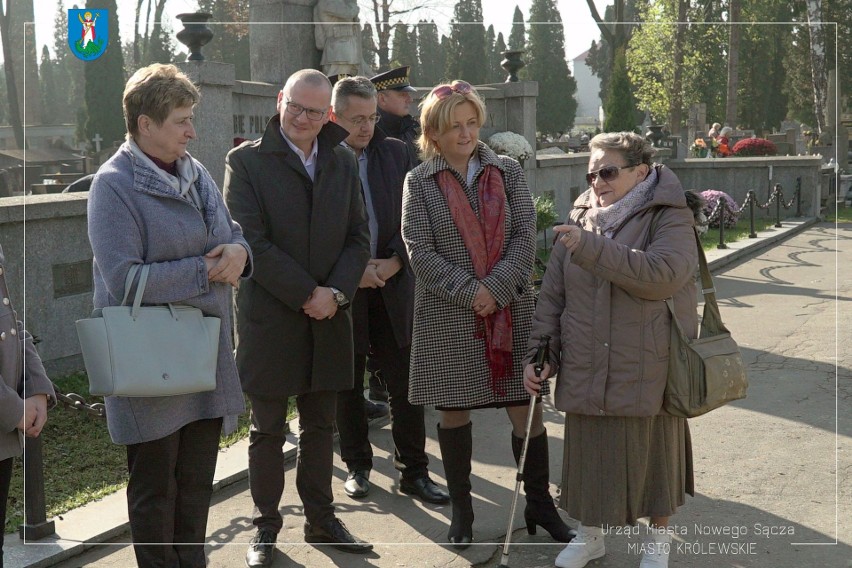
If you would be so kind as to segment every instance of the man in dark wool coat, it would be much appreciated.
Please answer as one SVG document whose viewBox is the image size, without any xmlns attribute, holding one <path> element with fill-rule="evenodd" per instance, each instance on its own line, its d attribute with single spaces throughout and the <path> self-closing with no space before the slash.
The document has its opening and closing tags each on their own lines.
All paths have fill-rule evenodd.
<svg viewBox="0 0 852 568">
<path fill-rule="evenodd" d="M 237 360 L 242 386 L 252 405 L 249 456 L 249 484 L 254 506 L 253 523 L 257 530 L 246 555 L 246 566 L 270 566 L 273 560 L 277 535 L 284 523 L 278 507 L 284 489 L 284 441 L 288 397 L 295 396 L 299 417 L 299 442 L 296 485 L 305 512 L 304 537 L 308 543 L 328 543 L 348 552 L 368 552 L 373 546 L 355 538 L 335 515 L 332 490 L 333 460 L 333 425 L 335 420 L 337 392 L 353 388 L 353 342 L 351 313 L 347 309 L 356 291 L 370 256 L 370 239 L 357 164 L 351 151 L 340 145 L 349 132 L 329 120 L 332 85 L 322 73 L 307 68 L 290 75 L 277 99 L 278 116 L 271 119 L 261 139 L 245 142 L 227 154 L 224 195 L 233 217 L 240 223 L 254 254 L 255 272 L 243 285 L 237 297 Z"/>
<path fill-rule="evenodd" d="M 414 278 L 401 234 L 402 194 L 405 175 L 413 167 L 403 141 L 388 137 L 376 127 L 378 121 L 376 88 L 367 77 L 356 76 L 337 80 L 333 91 L 331 120 L 347 129 L 350 134 L 342 144 L 353 151 L 358 161 L 363 193 L 368 214 L 371 243 L 371 258 L 361 280 L 352 308 L 355 355 L 355 378 L 364 376 L 367 354 L 371 353 L 387 382 L 392 418 L 392 433 L 394 444 L 394 465 L 400 472 L 400 491 L 430 503 L 441 504 L 451 501 L 449 495 L 429 478 L 425 441 L 424 408 L 408 402 L 410 352 L 414 298 Z M 338 395 L 337 419 L 341 456 L 347 466 L 348 474 L 344 489 L 347 495 L 355 499 L 366 497 L 372 487 L 369 480 L 373 455 L 369 439 L 362 384 L 356 380 L 355 387 Z"/>
</svg>

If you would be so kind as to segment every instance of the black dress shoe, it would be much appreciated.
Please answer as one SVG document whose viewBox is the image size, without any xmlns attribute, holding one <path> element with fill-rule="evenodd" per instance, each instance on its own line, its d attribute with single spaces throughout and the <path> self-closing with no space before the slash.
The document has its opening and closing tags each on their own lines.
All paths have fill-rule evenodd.
<svg viewBox="0 0 852 568">
<path fill-rule="evenodd" d="M 450 502 L 450 495 L 439 487 L 427 476 L 424 476 L 411 480 L 401 479 L 400 484 L 400 491 L 406 494 L 418 496 L 423 501 L 434 504 L 444 504 Z"/>
<path fill-rule="evenodd" d="M 353 553 L 365 553 L 369 552 L 373 549 L 373 545 L 365 542 L 353 536 L 339 519 L 335 518 L 322 526 L 315 526 L 308 522 L 304 523 L 304 538 L 307 543 L 326 543 L 331 545 L 341 551 Z"/>
<path fill-rule="evenodd" d="M 271 566 L 274 558 L 275 544 L 277 536 L 276 533 L 268 529 L 259 529 L 251 541 L 245 557 L 245 563 L 247 567 L 251 568 Z"/>
<path fill-rule="evenodd" d="M 347 479 L 344 484 L 344 491 L 348 496 L 356 499 L 366 497 L 371 488 L 371 484 L 369 480 L 370 470 L 354 470 L 349 472 Z"/>
</svg>

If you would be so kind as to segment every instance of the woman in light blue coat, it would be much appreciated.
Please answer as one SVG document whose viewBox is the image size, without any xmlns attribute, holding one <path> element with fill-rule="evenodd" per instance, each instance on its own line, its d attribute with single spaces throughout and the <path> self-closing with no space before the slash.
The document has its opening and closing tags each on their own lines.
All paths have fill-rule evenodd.
<svg viewBox="0 0 852 568">
<path fill-rule="evenodd" d="M 245 410 L 233 354 L 231 316 L 232 288 L 251 272 L 251 253 L 238 224 L 233 221 L 212 178 L 204 167 L 186 152 L 187 143 L 196 136 L 191 115 L 200 95 L 189 79 L 174 66 L 155 64 L 138 70 L 129 80 L 124 91 L 123 104 L 128 133 L 127 140 L 99 170 L 92 183 L 88 206 L 89 237 L 94 254 L 95 308 L 120 305 L 129 269 L 137 264 L 151 267 L 143 299 L 144 304 L 178 303 L 199 308 L 205 315 L 221 318 L 216 390 L 180 396 L 139 398 L 107 397 L 105 402 L 109 430 L 113 442 L 126 446 L 130 478 L 126 495 L 135 554 L 140 567 L 206 566 L 203 545 L 220 433 L 234 430 L 237 416 Z M 171 545 L 143 543 L 184 543 Z"/>
</svg>

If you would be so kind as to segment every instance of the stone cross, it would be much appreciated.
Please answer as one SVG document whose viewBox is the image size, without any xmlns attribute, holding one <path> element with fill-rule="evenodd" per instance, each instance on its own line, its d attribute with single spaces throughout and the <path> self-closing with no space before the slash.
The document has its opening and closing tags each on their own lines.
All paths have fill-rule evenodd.
<svg viewBox="0 0 852 568">
<path fill-rule="evenodd" d="M 95 137 L 91 140 L 95 143 L 96 153 L 100 153 L 101 149 L 101 143 L 103 140 L 99 133 L 96 133 Z"/>
</svg>

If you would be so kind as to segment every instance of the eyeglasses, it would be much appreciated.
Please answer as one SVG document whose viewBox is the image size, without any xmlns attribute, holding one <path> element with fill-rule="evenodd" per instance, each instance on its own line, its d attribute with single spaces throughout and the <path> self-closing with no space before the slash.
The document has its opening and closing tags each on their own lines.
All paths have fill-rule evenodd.
<svg viewBox="0 0 852 568">
<path fill-rule="evenodd" d="M 449 84 L 440 85 L 434 88 L 430 93 L 440 100 L 442 100 L 454 93 L 465 95 L 472 92 L 473 88 L 468 82 L 457 80 Z"/>
<path fill-rule="evenodd" d="M 288 100 L 285 103 L 285 108 L 287 112 L 295 117 L 297 117 L 304 112 L 309 120 L 318 121 L 325 117 L 326 111 L 312 108 L 308 108 Z"/>
<path fill-rule="evenodd" d="M 592 185 L 599 176 L 603 181 L 608 182 L 614 180 L 620 175 L 620 170 L 634 167 L 639 164 L 630 165 L 621 167 L 612 165 L 609 165 L 592 172 L 588 172 L 586 175 L 586 180 L 589 185 Z"/>
<path fill-rule="evenodd" d="M 378 114 L 374 114 L 370 116 L 363 116 L 363 115 L 352 118 L 348 118 L 344 117 L 347 121 L 358 127 L 360 127 L 366 124 L 373 125 L 379 122 L 381 116 Z"/>
</svg>

